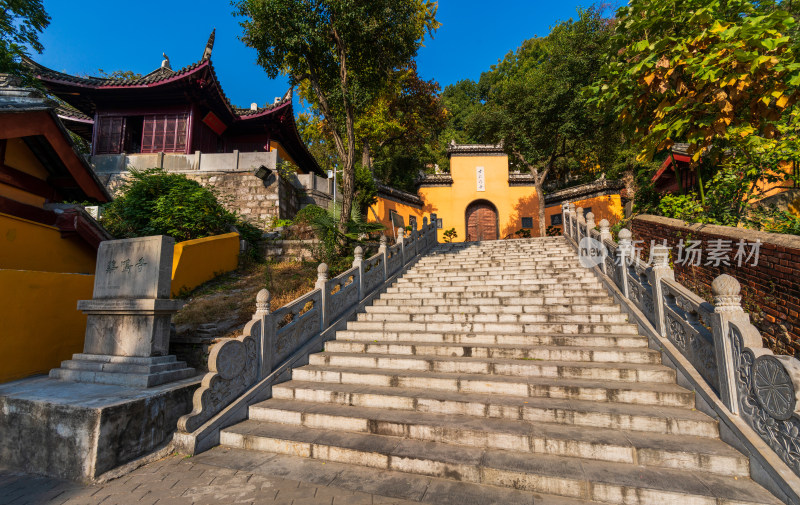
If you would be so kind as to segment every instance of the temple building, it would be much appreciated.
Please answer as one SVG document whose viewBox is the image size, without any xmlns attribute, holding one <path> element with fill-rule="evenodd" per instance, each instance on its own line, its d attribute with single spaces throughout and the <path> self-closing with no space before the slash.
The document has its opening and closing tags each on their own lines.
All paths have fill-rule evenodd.
<svg viewBox="0 0 800 505">
<path fill-rule="evenodd" d="M 68 128 L 90 141 L 92 156 L 152 154 L 161 153 L 179 155 L 269 152 L 276 149 L 281 159 L 293 162 L 302 173 L 322 173 L 321 169 L 300 138 L 294 119 L 291 90 L 283 97 L 264 107 L 241 108 L 233 106 L 225 95 L 215 72 L 211 59 L 215 36 L 213 31 L 200 60 L 178 70 L 173 70 L 166 54 L 160 67 L 143 76 L 134 78 L 92 77 L 78 77 L 51 70 L 28 60 L 36 76 L 50 93 L 69 105 L 59 109 L 59 116 Z"/>
<path fill-rule="evenodd" d="M 306 147 L 298 131 L 293 110 L 291 88 L 285 95 L 262 107 L 254 103 L 248 108 L 234 107 L 224 93 L 211 60 L 216 35 L 212 32 L 200 60 L 174 71 L 165 53 L 160 67 L 145 75 L 131 78 L 74 76 L 46 68 L 30 60 L 26 60 L 35 75 L 51 94 L 61 101 L 56 110 L 57 116 L 71 132 L 85 139 L 90 146 L 89 161 L 98 179 L 113 195 L 128 178 L 132 169 L 142 170 L 156 168 L 183 174 L 205 186 L 215 188 L 223 197 L 223 205 L 258 226 L 268 228 L 275 219 L 291 219 L 302 206 L 308 203 L 326 204 L 330 199 L 327 190 L 326 175 Z M 290 162 L 296 169 L 279 176 L 278 170 L 282 162 Z"/>
</svg>

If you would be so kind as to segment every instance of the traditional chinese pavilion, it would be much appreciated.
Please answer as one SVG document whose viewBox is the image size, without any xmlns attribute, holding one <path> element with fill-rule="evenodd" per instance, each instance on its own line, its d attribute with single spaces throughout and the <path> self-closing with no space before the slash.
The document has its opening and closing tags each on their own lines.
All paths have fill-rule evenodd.
<svg viewBox="0 0 800 505">
<path fill-rule="evenodd" d="M 202 153 L 261 152 L 276 148 L 282 158 L 294 162 L 302 173 L 323 172 L 300 138 L 294 118 L 291 89 L 284 97 L 265 107 L 252 106 L 248 110 L 232 106 L 224 93 L 214 70 L 211 59 L 215 36 L 212 32 L 201 59 L 197 62 L 178 70 L 172 70 L 166 54 L 161 67 L 144 76 L 132 79 L 72 76 L 29 62 L 37 76 L 51 93 L 71 106 L 59 108 L 59 116 L 71 130 L 91 141 L 92 155 L 151 153 L 171 153 L 190 154 L 198 151 Z"/>
</svg>

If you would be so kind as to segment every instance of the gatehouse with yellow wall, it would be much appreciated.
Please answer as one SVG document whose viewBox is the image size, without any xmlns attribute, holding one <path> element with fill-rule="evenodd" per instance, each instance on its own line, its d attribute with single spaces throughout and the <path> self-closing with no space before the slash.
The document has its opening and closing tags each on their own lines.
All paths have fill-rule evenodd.
<svg viewBox="0 0 800 505">
<path fill-rule="evenodd" d="M 416 195 L 379 185 L 377 203 L 370 208 L 369 219 L 381 222 L 387 229 L 387 234 L 395 235 L 398 226 L 421 225 L 423 218 L 437 213 L 439 242 L 445 241 L 444 233 L 449 230 L 455 231 L 454 242 L 519 238 L 526 235 L 537 236 L 539 232 L 539 200 L 541 196 L 537 194 L 532 175 L 513 170 L 502 147 L 495 145 L 461 145 L 453 143 L 448 148 L 451 172 L 431 174 L 423 177 Z M 551 234 L 560 233 L 561 223 L 560 203 L 565 202 L 592 208 L 598 220 L 607 219 L 613 224 L 623 218 L 623 204 L 620 194 L 622 183 L 602 180 L 545 195 L 545 228 Z"/>
</svg>

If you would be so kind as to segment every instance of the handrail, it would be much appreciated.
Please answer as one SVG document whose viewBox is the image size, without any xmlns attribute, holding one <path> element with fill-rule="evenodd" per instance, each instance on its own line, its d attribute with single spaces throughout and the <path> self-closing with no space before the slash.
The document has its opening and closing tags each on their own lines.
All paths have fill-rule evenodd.
<svg viewBox="0 0 800 505">
<path fill-rule="evenodd" d="M 400 229 L 395 246 L 387 247 L 387 237 L 382 236 L 377 254 L 364 261 L 362 247 L 355 248 L 352 268 L 333 278 L 328 280 L 328 266 L 324 263 L 320 264 L 315 289 L 283 307 L 271 312 L 270 304 L 271 296 L 266 289 L 258 293 L 255 313 L 240 337 L 221 340 L 211 348 L 208 365 L 210 371 L 204 377 L 193 398 L 193 410 L 179 419 L 176 440 L 178 446 L 185 452 L 194 453 L 201 448 L 200 439 L 213 440 L 221 428 L 241 414 L 231 415 L 224 419 L 220 418 L 239 401 L 245 409 L 251 402 L 262 398 L 264 393 L 277 379 L 275 372 L 288 370 L 307 355 L 311 343 L 322 342 L 333 337 L 335 333 L 357 309 L 394 281 L 405 269 L 437 243 L 436 214 L 431 214 L 431 223 L 424 217 L 422 229 L 412 229 L 407 236 Z"/>
<path fill-rule="evenodd" d="M 617 286 L 624 297 L 643 313 L 658 335 L 669 340 L 710 386 L 729 414 L 742 418 L 796 475 L 800 475 L 800 361 L 790 356 L 775 356 L 772 351 L 764 347 L 760 332 L 750 323 L 750 316 L 741 308 L 740 283 L 732 276 L 720 275 L 712 282 L 713 305 L 675 280 L 673 270 L 669 264 L 669 249 L 662 245 L 653 245 L 649 264 L 636 257 L 631 242 L 632 233 L 624 228 L 620 230 L 618 243 L 611 238 L 608 220 L 602 219 L 596 231 L 592 212 L 583 217 L 583 209 L 565 203 L 562 207 L 565 238 L 582 253 L 590 248 L 600 248 L 602 257 L 597 266 Z M 586 243 L 587 238 L 593 239 L 593 243 Z"/>
</svg>

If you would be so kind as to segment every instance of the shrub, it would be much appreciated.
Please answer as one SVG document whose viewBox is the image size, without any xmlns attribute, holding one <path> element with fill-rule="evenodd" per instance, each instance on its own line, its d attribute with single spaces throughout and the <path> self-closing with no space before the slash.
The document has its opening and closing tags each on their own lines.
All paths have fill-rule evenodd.
<svg viewBox="0 0 800 505">
<path fill-rule="evenodd" d="M 204 187 L 180 174 L 169 173 L 161 169 L 150 169 L 142 171 L 132 170 L 130 179 L 121 187 L 121 194 L 104 208 L 103 224 L 110 233 L 118 238 L 129 238 L 156 235 L 169 235 L 178 242 L 231 232 L 235 226 L 246 241 L 254 243 L 260 239 L 262 233 L 257 228 L 243 221 L 220 204 L 214 191 Z"/>
<path fill-rule="evenodd" d="M 456 237 L 457 239 L 457 233 L 454 227 L 450 229 L 446 230 L 443 234 L 444 239 L 445 243 L 451 243 Z"/>
<path fill-rule="evenodd" d="M 701 222 L 706 214 L 702 205 L 691 195 L 664 195 L 661 200 L 658 207 L 660 214 L 666 217 L 680 219 L 689 222 Z"/>
</svg>

